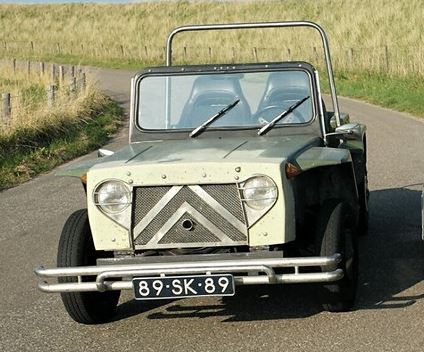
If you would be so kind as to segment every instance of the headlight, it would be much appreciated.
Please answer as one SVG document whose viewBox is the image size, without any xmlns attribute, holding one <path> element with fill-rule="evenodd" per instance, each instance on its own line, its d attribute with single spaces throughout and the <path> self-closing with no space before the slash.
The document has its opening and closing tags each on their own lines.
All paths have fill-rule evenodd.
<svg viewBox="0 0 424 352">
<path fill-rule="evenodd" d="M 275 202 L 277 198 L 278 193 L 277 188 L 275 184 L 272 179 L 266 176 L 256 176 L 247 180 L 242 186 L 243 200 L 247 206 L 255 210 L 263 210 L 268 208 L 272 206 Z"/>
<path fill-rule="evenodd" d="M 94 196 L 94 202 L 100 209 L 109 214 L 116 214 L 121 212 L 125 210 L 131 203 L 131 192 L 124 182 L 115 180 L 110 180 L 101 184 L 95 189 Z"/>
</svg>

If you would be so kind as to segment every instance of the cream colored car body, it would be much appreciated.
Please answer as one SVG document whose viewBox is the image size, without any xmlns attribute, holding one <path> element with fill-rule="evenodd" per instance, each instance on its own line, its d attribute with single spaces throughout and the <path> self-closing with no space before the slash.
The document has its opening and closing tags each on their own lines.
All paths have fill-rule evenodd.
<svg viewBox="0 0 424 352">
<path fill-rule="evenodd" d="M 101 183 L 109 179 L 123 180 L 130 188 L 141 186 L 186 185 L 241 183 L 254 175 L 265 175 L 273 179 L 278 188 L 278 199 L 269 211 L 258 221 L 248 229 L 248 246 L 262 246 L 287 243 L 295 239 L 295 226 L 294 199 L 290 183 L 285 174 L 285 164 L 288 158 L 293 156 L 298 150 L 310 146 L 307 150 L 296 157 L 297 164 L 303 167 L 304 171 L 312 167 L 337 164 L 350 161 L 350 154 L 344 150 L 344 161 L 340 149 L 313 147 L 319 143 L 316 137 L 304 135 L 281 137 L 230 138 L 218 141 L 209 139 L 150 142 L 135 143 L 111 156 L 99 159 L 99 163 L 89 169 L 87 175 L 87 204 L 94 243 L 97 250 L 133 250 L 131 228 L 125 228 L 104 214 L 94 203 L 93 196 L 95 188 Z M 78 169 L 73 168 L 69 173 Z M 84 167 L 80 173 L 85 172 Z"/>
</svg>

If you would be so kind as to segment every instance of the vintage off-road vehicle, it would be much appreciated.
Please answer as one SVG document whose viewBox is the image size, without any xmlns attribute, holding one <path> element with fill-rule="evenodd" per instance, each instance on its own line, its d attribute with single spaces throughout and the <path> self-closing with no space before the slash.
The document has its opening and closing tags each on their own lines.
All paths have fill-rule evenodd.
<svg viewBox="0 0 424 352">
<path fill-rule="evenodd" d="M 167 39 L 167 66 L 145 69 L 132 79 L 129 145 L 115 153 L 102 151 L 99 159 L 68 167 L 61 175 L 80 177 L 87 194 L 87 208 L 73 213 L 65 223 L 59 244 L 57 268 L 37 268 L 38 286 L 44 292 L 60 292 L 66 309 L 73 319 L 81 323 L 101 323 L 111 319 L 116 309 L 121 290 L 132 290 L 136 299 L 147 300 L 189 297 L 234 295 L 236 285 L 307 283 L 317 283 L 324 308 L 330 311 L 350 310 L 354 302 L 358 269 L 357 235 L 367 230 L 367 186 L 365 125 L 349 123 L 349 116 L 339 111 L 327 39 L 322 28 L 313 22 L 274 22 L 215 25 L 185 26 L 173 30 Z M 282 62 L 243 64 L 172 66 L 172 40 L 177 33 L 188 31 L 268 28 L 272 27 L 307 27 L 317 30 L 322 40 L 333 111 L 326 110 L 321 94 L 317 69 L 305 62 Z"/>
</svg>

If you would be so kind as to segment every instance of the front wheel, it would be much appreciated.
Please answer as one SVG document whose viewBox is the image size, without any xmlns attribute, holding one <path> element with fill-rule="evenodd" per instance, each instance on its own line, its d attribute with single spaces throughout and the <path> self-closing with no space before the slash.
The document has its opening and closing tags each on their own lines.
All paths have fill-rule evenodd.
<svg viewBox="0 0 424 352">
<path fill-rule="evenodd" d="M 96 265 L 96 259 L 101 255 L 95 249 L 91 233 L 86 209 L 82 209 L 73 213 L 66 222 L 63 228 L 59 243 L 57 261 L 58 267 L 72 267 L 79 266 Z M 114 316 L 120 295 L 120 291 L 111 291 L 106 293 L 94 292 L 69 292 L 61 293 L 61 297 L 66 310 L 74 321 L 84 324 L 95 324 L 108 322 Z M 77 277 L 59 277 L 59 283 L 77 282 Z"/>
<path fill-rule="evenodd" d="M 317 226 L 316 247 L 317 254 L 321 256 L 330 256 L 339 253 L 342 255 L 342 260 L 338 267 L 344 270 L 344 277 L 340 280 L 324 285 L 321 292 L 321 301 L 325 310 L 333 312 L 339 312 L 351 310 L 355 300 L 358 272 L 358 250 L 356 230 L 355 226 L 356 222 L 350 214 L 348 205 L 344 202 L 335 200 L 325 203 L 320 212 Z"/>
<path fill-rule="evenodd" d="M 358 234 L 364 236 L 368 234 L 368 228 L 369 214 L 368 207 L 369 193 L 367 176 L 365 175 L 363 181 L 358 185 L 359 201 L 359 211 Z"/>
</svg>

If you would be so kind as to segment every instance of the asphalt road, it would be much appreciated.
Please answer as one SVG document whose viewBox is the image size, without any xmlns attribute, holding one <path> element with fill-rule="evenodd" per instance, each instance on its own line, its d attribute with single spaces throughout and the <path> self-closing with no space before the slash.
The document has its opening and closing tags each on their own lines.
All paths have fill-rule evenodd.
<svg viewBox="0 0 424 352">
<path fill-rule="evenodd" d="M 130 293 L 123 294 L 115 322 L 98 326 L 83 326 L 72 321 L 65 313 L 58 294 L 44 294 L 37 291 L 33 268 L 41 263 L 50 268 L 55 264 L 56 250 L 61 227 L 71 212 L 84 206 L 84 193 L 77 179 L 53 177 L 53 171 L 20 186 L 0 193 L 0 351 L 215 351 L 424 351 L 424 244 L 420 239 L 420 203 L 421 185 L 424 181 L 424 122 L 399 113 L 348 99 L 340 99 L 342 111 L 350 112 L 353 119 L 368 124 L 370 200 L 370 235 L 360 241 L 361 269 L 358 300 L 354 311 L 338 314 L 323 312 L 316 299 L 314 286 L 249 287 L 239 288 L 236 297 L 223 299 L 188 299 L 146 304 L 133 301 Z M 130 71 L 97 70 L 99 82 L 103 89 L 124 104 L 128 103 Z M 109 148 L 116 149 L 126 141 L 125 128 Z"/>
</svg>

